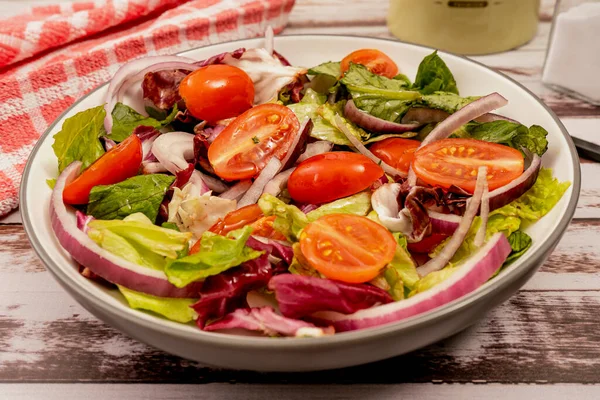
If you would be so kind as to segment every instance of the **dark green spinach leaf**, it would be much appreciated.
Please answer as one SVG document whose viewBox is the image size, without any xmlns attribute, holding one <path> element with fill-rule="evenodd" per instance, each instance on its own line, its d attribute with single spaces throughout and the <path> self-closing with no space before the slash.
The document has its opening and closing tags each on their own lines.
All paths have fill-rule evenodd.
<svg viewBox="0 0 600 400">
<path fill-rule="evenodd" d="M 436 50 L 435 52 L 425 57 L 419 65 L 413 88 L 418 90 L 423 94 L 431 94 L 438 91 L 448 92 L 456 94 L 459 94 L 455 79 L 445 63 L 438 55 Z"/>
<path fill-rule="evenodd" d="M 117 103 L 111 114 L 113 121 L 113 126 L 109 137 L 116 142 L 120 142 L 129 137 L 135 128 L 139 126 L 147 126 L 159 129 L 169 124 L 174 120 L 178 110 L 176 104 L 172 111 L 164 120 L 160 121 L 151 117 L 146 117 L 136 111 L 130 107 L 121 103 Z"/>
</svg>

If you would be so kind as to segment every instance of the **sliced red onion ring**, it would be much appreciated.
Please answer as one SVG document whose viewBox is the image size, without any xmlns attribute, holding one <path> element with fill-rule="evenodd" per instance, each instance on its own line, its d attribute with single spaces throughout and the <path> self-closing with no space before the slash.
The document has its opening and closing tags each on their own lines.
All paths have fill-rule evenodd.
<svg viewBox="0 0 600 400">
<path fill-rule="evenodd" d="M 267 193 L 277 197 L 281 192 L 287 185 L 290 176 L 296 168 L 294 167 L 286 170 L 274 176 L 274 178 L 269 182 L 267 184 L 264 188 L 263 193 Z"/>
<path fill-rule="evenodd" d="M 479 117 L 484 114 L 506 105 L 508 101 L 498 93 L 495 92 L 470 103 L 451 115 L 433 129 L 431 133 L 423 140 L 420 146 L 421 147 L 438 140 L 446 138 L 452 134 L 457 129 L 474 119 Z M 413 187 L 416 184 L 417 178 L 412 168 L 409 168 L 408 179 L 408 184 Z"/>
<path fill-rule="evenodd" d="M 506 185 L 489 192 L 489 208 L 491 212 L 509 203 L 523 195 L 525 192 L 531 188 L 537 179 L 541 166 L 541 158 L 536 154 L 534 154 L 529 167 L 525 170 L 521 176 Z"/>
<path fill-rule="evenodd" d="M 219 195 L 220 198 L 232 200 L 237 200 L 248 191 L 252 184 L 252 181 L 248 179 L 249 180 L 244 180 L 239 182 L 232 186 L 230 188 Z"/>
<path fill-rule="evenodd" d="M 144 162 L 142 165 L 142 173 L 145 174 L 154 174 L 168 172 L 168 170 L 159 162 Z"/>
<path fill-rule="evenodd" d="M 300 127 L 297 134 L 295 136 L 285 157 L 281 161 L 281 170 L 287 169 L 296 163 L 296 161 L 302 152 L 309 137 L 313 126 L 313 122 L 309 117 L 305 118 Z"/>
<path fill-rule="evenodd" d="M 186 132 L 171 132 L 160 135 L 153 143 L 152 148 L 152 152 L 157 159 L 167 170 L 173 174 L 188 167 L 188 160 L 194 160 L 194 135 Z"/>
<path fill-rule="evenodd" d="M 313 156 L 331 151 L 333 147 L 333 143 L 324 140 L 322 141 L 317 141 L 312 143 L 308 143 L 304 152 L 297 158 L 297 164 Z"/>
<path fill-rule="evenodd" d="M 62 198 L 62 194 L 65 186 L 76 178 L 80 170 L 81 162 L 73 162 L 62 172 L 58 178 L 50 200 L 50 216 L 52 228 L 61 246 L 71 255 L 73 259 L 99 276 L 110 282 L 126 287 L 133 290 L 161 297 L 193 298 L 198 296 L 202 283 L 195 282 L 183 288 L 177 288 L 168 281 L 164 272 L 144 267 L 128 261 L 103 249 L 78 228 L 73 217 L 67 210 Z"/>
<path fill-rule="evenodd" d="M 112 118 L 111 113 L 116 103 L 119 101 L 118 94 L 126 80 L 140 71 L 158 64 L 173 63 L 181 63 L 194 70 L 197 67 L 189 64 L 196 62 L 193 59 L 180 56 L 150 56 L 130 61 L 122 65 L 117 71 L 111 80 L 104 99 L 106 114 L 104 123 L 107 134 L 112 131 Z M 161 68 L 155 71 L 165 69 Z"/>
<path fill-rule="evenodd" d="M 479 209 L 483 192 L 484 182 L 486 179 L 487 167 L 480 167 L 478 171 L 476 186 L 473 195 L 469 201 L 464 214 L 457 229 L 439 254 L 423 265 L 417 268 L 417 271 L 422 278 L 432 272 L 441 270 L 445 267 L 454 255 L 466 237 L 474 219 Z"/>
<path fill-rule="evenodd" d="M 423 107 L 411 107 L 406 113 L 403 117 L 401 121 L 402 124 L 408 124 L 413 123 L 422 125 L 430 123 L 436 123 L 440 122 L 444 120 L 450 115 L 448 112 L 438 109 Z"/>
<path fill-rule="evenodd" d="M 384 120 L 371 115 L 357 108 L 353 101 L 354 100 L 348 100 L 344 108 L 344 115 L 350 120 L 368 131 L 380 133 L 400 133 L 412 131 L 420 127 L 422 124 L 418 123 L 400 124 Z"/>
<path fill-rule="evenodd" d="M 268 183 L 279 171 L 282 165 L 280 161 L 276 157 L 272 157 L 254 181 L 252 185 L 240 200 L 237 205 L 237 209 L 252 204 L 256 203 L 262 194 L 265 187 Z"/>
<path fill-rule="evenodd" d="M 454 234 L 460 223 L 462 218 L 460 216 L 452 214 L 445 214 L 429 210 L 428 209 L 428 213 L 432 227 L 432 233 L 438 233 L 443 234 L 450 235 Z"/>
<path fill-rule="evenodd" d="M 336 115 L 335 119 L 337 127 L 348 139 L 356 149 L 360 153 L 364 155 L 370 159 L 375 163 L 381 166 L 384 172 L 394 177 L 400 177 L 405 178 L 407 175 L 403 172 L 394 168 L 377 157 L 362 144 L 361 141 L 348 130 L 340 116 Z"/>
<path fill-rule="evenodd" d="M 487 178 L 483 182 L 482 195 L 479 214 L 481 219 L 481 224 L 476 234 L 474 241 L 474 246 L 480 247 L 484 244 L 485 240 L 488 220 L 489 214 L 489 194 Z M 484 174 L 487 175 L 487 167 L 484 166 L 480 169 L 484 170 Z"/>
<path fill-rule="evenodd" d="M 196 176 L 200 177 L 209 189 L 216 193 L 221 193 L 225 192 L 229 190 L 229 186 L 219 179 L 204 173 L 196 169 L 193 174 Z"/>
<path fill-rule="evenodd" d="M 399 321 L 437 308 L 453 301 L 475 290 L 487 282 L 502 265 L 511 251 L 511 247 L 503 233 L 496 233 L 490 240 L 462 265 L 456 269 L 450 277 L 431 288 L 404 300 L 362 310 L 350 315 L 345 315 L 333 312 L 321 312 L 314 316 L 320 322 L 333 325 L 337 331 L 347 331 L 363 329 Z"/>
<path fill-rule="evenodd" d="M 264 47 L 267 52 L 272 55 L 273 54 L 274 46 L 274 33 L 273 29 L 270 25 L 266 27 L 265 34 L 265 47 Z"/>
</svg>

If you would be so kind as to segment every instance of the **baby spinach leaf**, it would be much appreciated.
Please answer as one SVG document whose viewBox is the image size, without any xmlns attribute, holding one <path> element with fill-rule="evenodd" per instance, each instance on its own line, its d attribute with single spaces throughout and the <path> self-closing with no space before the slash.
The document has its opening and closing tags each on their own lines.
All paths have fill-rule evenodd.
<svg viewBox="0 0 600 400">
<path fill-rule="evenodd" d="M 445 63 L 438 55 L 436 50 L 435 52 L 425 57 L 419 65 L 413 88 L 418 90 L 423 94 L 431 94 L 438 91 L 448 92 L 456 94 L 459 94 L 455 79 Z"/>
<path fill-rule="evenodd" d="M 169 124 L 174 120 L 178 110 L 176 104 L 172 111 L 164 120 L 160 121 L 151 117 L 146 117 L 136 111 L 130 107 L 119 102 L 115 106 L 111 114 L 113 121 L 112 131 L 110 132 L 109 137 L 116 142 L 120 142 L 126 139 L 133 131 L 138 126 L 147 126 L 159 129 Z"/>
</svg>

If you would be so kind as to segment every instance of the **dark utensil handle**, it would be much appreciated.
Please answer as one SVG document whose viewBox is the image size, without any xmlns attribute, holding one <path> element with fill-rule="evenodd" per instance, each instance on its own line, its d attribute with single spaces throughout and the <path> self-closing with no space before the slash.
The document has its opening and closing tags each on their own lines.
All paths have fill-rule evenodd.
<svg viewBox="0 0 600 400">
<path fill-rule="evenodd" d="M 600 146 L 590 142 L 575 137 L 571 137 L 575 145 L 579 155 L 584 158 L 592 160 L 600 163 Z"/>
</svg>

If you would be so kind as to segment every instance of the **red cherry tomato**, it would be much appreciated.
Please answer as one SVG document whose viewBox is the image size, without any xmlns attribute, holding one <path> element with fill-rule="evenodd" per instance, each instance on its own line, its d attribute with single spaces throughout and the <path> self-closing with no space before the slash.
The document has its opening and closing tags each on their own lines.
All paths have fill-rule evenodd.
<svg viewBox="0 0 600 400">
<path fill-rule="evenodd" d="M 368 149 L 386 163 L 399 170 L 408 173 L 409 168 L 415 152 L 421 143 L 416 140 L 405 139 L 401 138 L 389 138 L 375 143 Z"/>
<path fill-rule="evenodd" d="M 137 174 L 141 165 L 143 152 L 141 142 L 137 135 L 132 134 L 122 142 L 103 155 L 86 169 L 74 180 L 66 186 L 63 192 L 63 201 L 68 204 L 88 204 L 90 191 L 94 186 L 114 184 L 120 182 Z"/>
<path fill-rule="evenodd" d="M 524 159 L 521 153 L 517 150 L 507 146 L 474 139 L 442 139 L 420 148 L 415 152 L 412 164 L 413 169 L 418 178 L 431 185 L 445 188 L 449 188 L 454 185 L 470 193 L 474 192 L 478 168 L 482 166 L 488 166 L 487 174 L 488 186 L 490 191 L 507 184 L 517 178 L 523 173 Z"/>
<path fill-rule="evenodd" d="M 394 61 L 384 53 L 375 49 L 361 49 L 348 54 L 341 62 L 341 70 L 342 74 L 348 70 L 350 62 L 363 65 L 370 71 L 375 74 L 381 75 L 390 78 L 392 78 L 398 74 L 398 68 Z"/>
<path fill-rule="evenodd" d="M 367 282 L 376 277 L 380 272 L 394 257 L 396 246 L 396 242 L 390 232 L 383 226 L 365 217 L 348 214 L 330 214 L 320 218 L 305 227 L 300 235 L 300 247 L 302 253 L 311 266 L 328 278 L 351 283 L 360 283 Z"/>
<path fill-rule="evenodd" d="M 419 253 L 424 253 L 426 254 L 431 252 L 436 247 L 444 240 L 449 236 L 444 234 L 434 233 L 424 238 L 420 242 L 412 243 L 408 243 L 407 247 L 410 252 Z"/>
<path fill-rule="evenodd" d="M 276 104 L 263 104 L 252 108 L 238 117 L 221 132 L 210 146 L 208 152 L 208 158 L 216 173 L 220 177 L 227 180 L 236 180 L 252 178 L 258 174 L 273 156 L 283 159 L 290 147 L 295 136 L 299 132 L 300 125 L 296 116 L 289 108 Z"/>
<path fill-rule="evenodd" d="M 205 120 L 214 124 L 216 121 L 237 116 L 252 107 L 255 92 L 253 82 L 246 72 L 235 66 L 224 65 L 211 65 L 203 67 L 186 76 L 180 83 L 179 92 L 184 101 L 189 112 L 198 119 Z"/>
<path fill-rule="evenodd" d="M 363 155 L 349 152 L 330 152 L 311 157 L 299 164 L 290 177 L 288 183 L 288 190 L 291 198 L 300 203 L 317 204 L 325 203 L 357 193 L 367 188 L 384 174 L 382 168 Z"/>
</svg>

